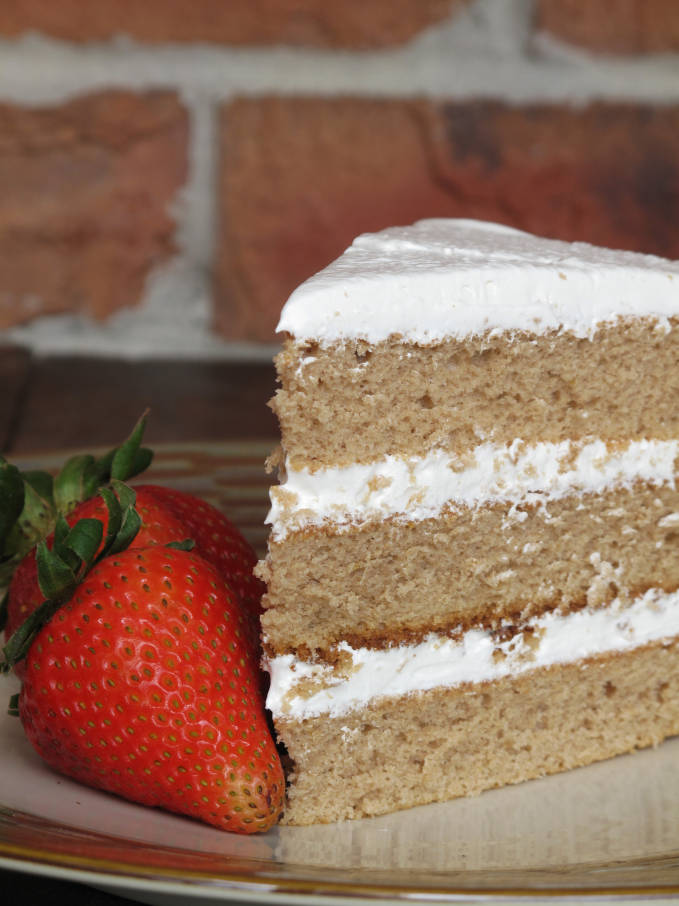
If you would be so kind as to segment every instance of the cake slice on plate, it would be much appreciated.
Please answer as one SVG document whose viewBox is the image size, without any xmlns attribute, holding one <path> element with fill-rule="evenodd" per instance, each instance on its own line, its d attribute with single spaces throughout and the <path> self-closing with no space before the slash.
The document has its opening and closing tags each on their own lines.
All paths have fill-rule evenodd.
<svg viewBox="0 0 679 906">
<path fill-rule="evenodd" d="M 272 488 L 268 556 L 259 569 L 268 586 L 262 623 L 271 685 L 268 704 L 291 760 L 286 821 L 300 825 L 374 815 L 561 771 L 661 741 L 679 728 L 679 262 L 544 239 L 491 223 L 439 219 L 359 237 L 337 261 L 302 285 L 289 299 L 280 319 L 285 345 L 277 360 L 280 386 L 273 403 L 281 428 L 278 487 Z"/>
</svg>

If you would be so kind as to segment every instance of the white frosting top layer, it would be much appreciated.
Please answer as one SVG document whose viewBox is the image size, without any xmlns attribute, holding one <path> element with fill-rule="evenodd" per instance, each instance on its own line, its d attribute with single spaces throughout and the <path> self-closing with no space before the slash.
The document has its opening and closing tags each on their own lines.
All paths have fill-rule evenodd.
<svg viewBox="0 0 679 906">
<path fill-rule="evenodd" d="M 519 503 L 545 503 L 572 493 L 595 492 L 641 480 L 657 485 L 674 484 L 679 448 L 679 441 L 642 440 L 609 447 L 601 439 L 584 442 L 539 443 L 532 445 L 516 440 L 507 447 L 484 442 L 462 458 L 442 451 L 433 451 L 421 457 L 403 458 L 388 456 L 373 463 L 315 470 L 286 468 L 280 486 L 271 488 L 271 507 L 267 520 L 272 526 L 273 539 L 280 540 L 290 532 L 307 526 L 331 523 L 337 526 L 350 525 L 402 515 L 413 521 L 430 518 L 450 506 L 473 507 L 494 502 Z"/>
<path fill-rule="evenodd" d="M 458 641 L 432 635 L 420 644 L 395 647 L 384 650 L 352 649 L 344 642 L 338 647 L 350 657 L 348 665 L 337 670 L 327 665 L 300 662 L 291 655 L 275 657 L 267 665 L 272 678 L 267 704 L 274 716 L 301 719 L 320 715 L 339 716 L 381 697 L 397 696 L 439 688 L 493 680 L 552 665 L 569 663 L 610 652 L 622 652 L 653 642 L 671 639 L 679 634 L 679 592 L 669 593 L 653 588 L 629 605 L 617 600 L 604 609 L 584 610 L 567 615 L 552 613 L 531 620 L 527 625 L 528 632 L 523 632 L 504 642 L 498 642 L 490 632 L 479 629 L 469 630 Z"/>
<path fill-rule="evenodd" d="M 315 339 L 324 343 L 360 338 L 376 344 L 394 334 L 422 344 L 492 332 L 518 330 L 536 334 L 559 329 L 590 338 L 601 324 L 626 316 L 655 318 L 665 327 L 670 316 L 679 315 L 679 263 L 653 256 L 540 238 L 505 226 L 468 220 L 428 219 L 412 225 L 359 236 L 341 257 L 301 285 L 290 297 L 281 314 L 278 330 L 287 332 L 299 340 Z"/>
</svg>

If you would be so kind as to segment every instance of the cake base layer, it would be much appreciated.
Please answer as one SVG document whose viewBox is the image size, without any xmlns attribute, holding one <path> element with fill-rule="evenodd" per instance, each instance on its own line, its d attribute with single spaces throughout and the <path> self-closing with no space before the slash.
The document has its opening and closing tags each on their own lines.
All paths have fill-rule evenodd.
<svg viewBox="0 0 679 906">
<path fill-rule="evenodd" d="M 679 436 L 679 411 L 674 402 L 679 397 L 679 319 L 672 319 L 670 332 L 649 319 L 602 325 L 591 339 L 557 332 L 537 336 L 523 333 L 477 336 L 426 347 L 393 339 L 371 346 L 359 340 L 321 347 L 313 343 L 287 343 L 276 361 L 282 387 L 271 402 L 281 426 L 283 448 L 295 468 L 369 462 L 396 451 L 405 456 L 436 448 L 462 453 L 485 440 L 508 444 L 515 439 L 520 424 L 520 436 L 526 443 L 567 440 L 591 436 L 608 439 L 652 437 L 663 439 Z"/>
<path fill-rule="evenodd" d="M 601 494 L 573 495 L 538 506 L 523 507 L 511 517 L 507 506 L 500 504 L 450 512 L 436 518 L 411 523 L 390 520 L 337 533 L 322 528 L 290 533 L 282 542 L 270 542 L 267 561 L 259 569 L 268 586 L 262 623 L 270 651 L 280 654 L 295 651 L 306 660 L 313 651 L 321 653 L 343 640 L 356 647 L 411 641 L 433 631 L 442 633 L 481 622 L 514 621 L 560 606 L 567 608 L 605 604 L 627 590 L 633 597 L 652 586 L 671 591 L 679 586 L 679 489 L 668 485 L 657 487 L 640 482 L 629 488 L 613 488 Z"/>
<path fill-rule="evenodd" d="M 294 764 L 290 777 L 285 823 L 303 825 L 372 816 L 437 801 L 443 801 L 581 766 L 639 748 L 657 745 L 666 737 L 679 733 L 679 638 L 622 653 L 611 654 L 576 663 L 540 669 L 518 676 L 472 686 L 468 685 L 376 701 L 362 709 L 335 718 L 325 715 L 301 721 L 277 717 L 276 728 Z"/>
</svg>

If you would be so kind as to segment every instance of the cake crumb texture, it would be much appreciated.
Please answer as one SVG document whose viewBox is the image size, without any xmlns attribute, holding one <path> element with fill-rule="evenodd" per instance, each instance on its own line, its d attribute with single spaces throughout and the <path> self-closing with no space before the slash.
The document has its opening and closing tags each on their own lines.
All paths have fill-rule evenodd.
<svg viewBox="0 0 679 906">
<path fill-rule="evenodd" d="M 283 449 L 296 469 L 370 462 L 389 454 L 420 456 L 424 450 L 438 448 L 461 454 L 485 440 L 510 444 L 518 435 L 526 444 L 593 437 L 609 440 L 644 438 L 669 439 L 679 436 L 679 368 L 679 319 L 670 319 L 671 330 L 647 319 L 622 321 L 600 327 L 592 339 L 554 332 L 539 337 L 524 333 L 479 336 L 430 346 L 402 343 L 397 336 L 373 346 L 359 340 L 319 348 L 318 344 L 287 342 L 276 360 L 281 386 L 271 404 L 280 421 Z"/>
<path fill-rule="evenodd" d="M 674 642 L 540 670 L 475 686 L 429 692 L 374 702 L 357 712 L 336 718 L 320 717 L 297 722 L 280 718 L 276 726 L 294 764 L 290 777 L 285 823 L 302 825 L 373 816 L 431 802 L 448 800 L 574 768 L 636 749 L 657 745 L 665 738 L 679 732 L 679 643 Z"/>
<path fill-rule="evenodd" d="M 658 487 L 640 481 L 631 487 L 612 488 L 602 494 L 570 495 L 545 505 L 520 508 L 510 517 L 506 505 L 499 504 L 450 512 L 440 517 L 416 522 L 385 521 L 338 533 L 314 529 L 290 534 L 282 543 L 270 543 L 268 559 L 258 569 L 268 584 L 262 623 L 268 646 L 277 653 L 326 649 L 346 639 L 354 648 L 420 638 L 428 632 L 442 632 L 484 621 L 522 618 L 560 606 L 602 606 L 628 590 L 633 595 L 655 586 L 672 592 L 679 584 L 679 489 L 670 485 Z"/>
</svg>

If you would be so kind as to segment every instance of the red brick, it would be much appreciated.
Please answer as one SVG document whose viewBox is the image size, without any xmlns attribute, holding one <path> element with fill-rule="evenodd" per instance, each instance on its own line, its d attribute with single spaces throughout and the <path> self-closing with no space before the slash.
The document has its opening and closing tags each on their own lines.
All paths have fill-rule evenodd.
<svg viewBox="0 0 679 906">
<path fill-rule="evenodd" d="M 186 178 L 187 116 L 174 93 L 146 93 L 106 92 L 44 109 L 0 104 L 0 327 L 17 324 L 47 313 L 84 312 L 100 319 L 118 308 L 139 302 L 149 272 L 172 252 L 174 225 L 167 208 Z"/>
<path fill-rule="evenodd" d="M 93 0 L 59 0 L 53 3 L 42 0 L 13 0 L 0 3 L 0 34 L 14 36 L 29 30 L 40 31 L 58 38 L 75 41 L 102 40 L 117 34 L 125 34 L 143 42 L 208 42 L 243 45 L 287 44 L 361 48 L 387 46 L 407 41 L 423 29 L 446 18 L 452 9 L 469 0 L 357 0 L 344 0 L 336 3 L 325 0 Z"/>
<path fill-rule="evenodd" d="M 608 0 L 604 3 L 590 0 L 538 0 L 536 11 L 536 25 L 538 29 L 546 31 L 566 42 L 596 51 L 615 53 L 647 53 L 679 50 L 679 3 L 675 0 Z"/>
<path fill-rule="evenodd" d="M 495 103 L 430 103 L 422 101 L 268 98 L 239 100 L 224 108 L 221 125 L 220 232 L 217 271 L 217 326 L 228 337 L 271 341 L 281 303 L 298 283 L 336 257 L 356 234 L 434 216 L 463 216 L 503 222 L 544 235 L 659 253 L 679 258 L 679 108 L 605 104 L 576 109 L 545 105 L 516 107 Z"/>
</svg>

